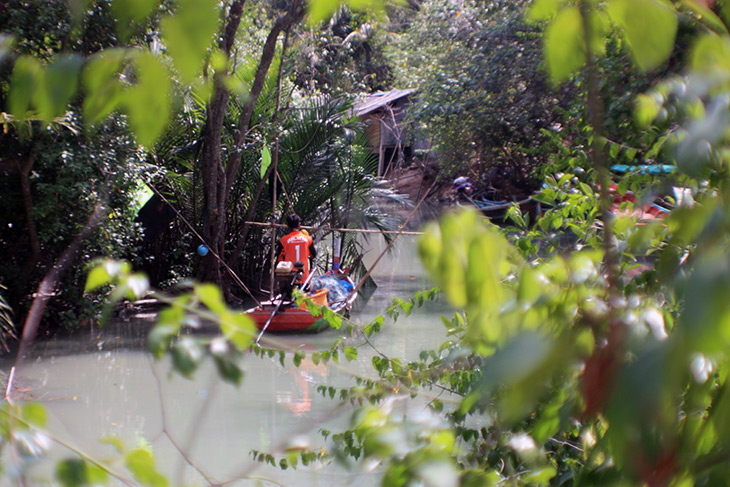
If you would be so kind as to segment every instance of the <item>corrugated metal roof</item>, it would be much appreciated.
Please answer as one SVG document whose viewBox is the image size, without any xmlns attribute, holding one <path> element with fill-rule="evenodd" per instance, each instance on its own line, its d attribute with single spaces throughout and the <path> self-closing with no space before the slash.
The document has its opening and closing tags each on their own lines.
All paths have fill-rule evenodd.
<svg viewBox="0 0 730 487">
<path fill-rule="evenodd" d="M 362 98 L 358 99 L 354 104 L 354 109 L 357 114 L 361 116 L 372 112 L 414 92 L 416 90 L 410 89 L 404 90 L 393 90 L 386 92 L 379 92 L 366 95 Z"/>
</svg>

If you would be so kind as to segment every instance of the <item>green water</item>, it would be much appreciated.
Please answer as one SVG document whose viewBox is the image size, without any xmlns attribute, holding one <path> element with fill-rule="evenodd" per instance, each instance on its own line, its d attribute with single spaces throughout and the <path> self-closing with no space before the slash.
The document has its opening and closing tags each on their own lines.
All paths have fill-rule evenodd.
<svg viewBox="0 0 730 487">
<path fill-rule="evenodd" d="M 352 375 L 374 377 L 370 359 L 376 350 L 389 356 L 413 360 L 422 349 L 435 348 L 446 339 L 440 315 L 447 312 L 443 303 L 432 303 L 395 323 L 387 320 L 382 332 L 372 339 L 372 346 L 362 338 L 349 339 L 348 345 L 357 347 L 359 355 L 357 362 L 316 366 L 306 358 L 297 369 L 289 359 L 283 368 L 277 357 L 261 359 L 251 354 L 244 359 L 245 379 L 239 388 L 220 381 L 210 360 L 203 363 L 192 381 L 174 374 L 167 358 L 155 363 L 142 347 L 148 323 L 118 321 L 102 331 L 90 330 L 75 341 L 40 343 L 35 350 L 36 358 L 26 360 L 16 374 L 16 383 L 22 385 L 22 395 L 41 402 L 48 412 L 48 436 L 54 440 L 49 455 L 50 459 L 67 458 L 76 450 L 103 461 L 124 478 L 129 478 L 114 447 L 99 439 L 116 438 L 127 448 L 148 444 L 154 452 L 160 470 L 175 485 L 278 485 L 301 486 L 378 486 L 380 475 L 376 465 L 359 464 L 350 470 L 334 462 L 284 470 L 252 461 L 252 451 L 281 452 L 293 443 L 318 448 L 326 444 L 319 429 L 335 430 L 349 423 L 352 409 L 322 396 L 315 389 L 320 385 L 339 387 L 352 385 Z M 392 253 L 379 263 L 373 275 L 379 288 L 367 302 L 358 304 L 352 314 L 353 321 L 364 324 L 385 311 L 394 296 L 406 297 L 431 286 L 415 256 L 415 237 L 401 236 Z M 274 346 L 291 350 L 301 347 L 309 352 L 326 348 L 342 333 L 335 329 L 315 335 L 292 335 L 276 337 Z M 52 478 L 51 461 L 44 460 L 28 469 L 29 484 L 41 484 Z M 409 413 L 424 406 L 397 400 L 396 411 Z M 376 241 L 365 257 L 370 264 L 385 246 Z"/>
</svg>

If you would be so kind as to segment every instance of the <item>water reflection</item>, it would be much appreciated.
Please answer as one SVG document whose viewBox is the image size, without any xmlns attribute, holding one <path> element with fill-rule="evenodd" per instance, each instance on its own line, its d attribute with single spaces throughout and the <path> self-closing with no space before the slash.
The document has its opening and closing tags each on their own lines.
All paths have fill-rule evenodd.
<svg viewBox="0 0 730 487">
<path fill-rule="evenodd" d="M 168 359 L 156 362 L 141 348 L 149 322 L 121 322 L 72 343 L 55 342 L 42 344 L 36 349 L 37 358 L 25 363 L 16 380 L 36 399 L 44 403 L 49 414 L 48 429 L 55 439 L 94 458 L 111 459 L 119 457 L 112 444 L 100 442 L 100 438 L 116 438 L 129 449 L 144 443 L 152 446 L 162 472 L 178 485 L 228 482 L 232 485 L 249 485 L 252 477 L 284 485 L 311 486 L 369 486 L 379 484 L 379 474 L 365 469 L 352 472 L 333 464 L 318 464 L 286 470 L 253 461 L 252 451 L 281 453 L 294 441 L 306 441 L 314 451 L 326 444 L 318 429 L 336 430 L 348 424 L 351 410 L 324 396 L 316 389 L 350 387 L 353 375 L 375 377 L 370 360 L 376 352 L 361 339 L 351 339 L 347 345 L 358 347 L 358 361 L 341 365 L 314 364 L 308 357 L 297 368 L 291 364 L 291 355 L 282 368 L 278 356 L 261 358 L 251 355 L 246 358 L 244 384 L 238 388 L 219 380 L 212 360 L 205 361 L 192 381 L 175 374 Z M 407 297 L 430 286 L 415 255 L 415 237 L 402 237 L 391 253 L 372 274 L 379 287 L 367 303 L 353 311 L 352 320 L 364 324 L 384 313 L 394 296 Z M 408 318 L 401 317 L 395 324 L 387 320 L 382 332 L 371 339 L 378 352 L 413 360 L 422 349 L 435 348 L 446 339 L 440 316 L 446 309 L 437 301 L 417 310 Z M 309 352 L 327 349 L 342 332 L 330 330 L 316 335 L 293 335 L 277 337 L 277 346 L 286 350 L 304 349 Z M 53 478 L 49 463 L 33 471 L 33 481 L 43 482 Z M 367 259 L 374 259 L 384 246 L 373 239 Z M 54 449 L 55 458 L 69 457 L 69 450 L 59 447 Z M 118 460 L 111 465 L 119 471 L 123 471 Z"/>
<path fill-rule="evenodd" d="M 285 391 L 279 390 L 276 394 L 276 402 L 291 412 L 296 416 L 300 417 L 311 411 L 312 404 L 312 399 L 310 393 L 310 388 L 316 388 L 317 384 L 323 382 L 322 378 L 326 377 L 329 373 L 328 367 L 323 363 L 315 364 L 310 358 L 304 358 L 299 367 L 289 366 L 288 369 L 290 374 L 293 378 L 295 387 L 293 390 Z M 319 377 L 319 380 L 315 379 L 315 375 Z"/>
</svg>

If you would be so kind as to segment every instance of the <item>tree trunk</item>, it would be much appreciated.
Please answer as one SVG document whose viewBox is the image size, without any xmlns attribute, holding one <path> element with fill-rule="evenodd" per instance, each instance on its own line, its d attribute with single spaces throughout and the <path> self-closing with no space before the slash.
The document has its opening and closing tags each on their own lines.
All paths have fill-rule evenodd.
<svg viewBox="0 0 730 487">
<path fill-rule="evenodd" d="M 206 206 L 204 234 L 206 241 L 221 258 L 225 258 L 226 212 L 229 194 L 241 163 L 243 147 L 255 106 L 263 88 L 267 73 L 274 58 L 279 34 L 301 20 L 306 12 L 306 3 L 302 0 L 294 0 L 288 12 L 277 19 L 274 23 L 263 48 L 260 62 L 246 103 L 239 118 L 237 129 L 225 168 L 221 156 L 221 142 L 224 118 L 230 95 L 218 76 L 215 81 L 213 98 L 208 108 L 208 118 L 204 136 L 205 146 L 203 154 L 203 175 Z M 243 1 L 232 4 L 221 45 L 228 56 L 239 24 Z M 198 279 L 222 285 L 221 263 L 211 256 L 206 258 L 198 273 Z M 229 290 L 224 290 L 227 296 Z"/>
<path fill-rule="evenodd" d="M 32 194 L 28 177 L 33 166 L 35 155 L 31 152 L 27 160 L 22 167 L 18 161 L 17 168 L 20 179 L 20 183 L 22 193 L 26 216 L 31 253 L 23 268 L 21 276 L 29 276 L 36 265 L 40 256 L 41 250 L 37 230 L 32 212 L 33 208 Z"/>
<path fill-rule="evenodd" d="M 231 94 L 222 82 L 227 73 L 216 73 L 213 81 L 214 85 L 213 95 L 207 107 L 207 118 L 203 134 L 204 145 L 201 163 L 205 204 L 203 236 L 207 245 L 219 256 L 223 256 L 225 229 L 225 202 L 222 198 L 222 190 L 226 187 L 225 172 L 221 155 L 221 145 L 224 119 Z M 221 49 L 229 59 L 231 51 L 240 22 L 245 0 L 234 1 L 230 8 L 228 18 L 220 44 Z M 221 284 L 221 264 L 210 254 L 201 263 L 196 276 L 199 280 Z"/>
</svg>

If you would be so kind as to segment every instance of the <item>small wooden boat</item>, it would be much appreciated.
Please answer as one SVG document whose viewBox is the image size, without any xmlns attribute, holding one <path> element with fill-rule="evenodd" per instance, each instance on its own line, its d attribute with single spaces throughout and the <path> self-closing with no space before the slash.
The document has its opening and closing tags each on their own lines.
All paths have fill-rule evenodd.
<svg viewBox="0 0 730 487">
<path fill-rule="evenodd" d="M 306 307 L 305 302 L 299 307 L 295 300 L 289 300 L 281 298 L 262 302 L 259 306 L 246 310 L 246 314 L 253 319 L 258 329 L 267 332 L 290 332 L 313 333 L 319 332 L 330 327 L 328 321 L 320 315 L 313 315 Z M 309 293 L 309 298 L 316 304 L 322 306 L 326 305 L 335 313 L 347 315 L 358 294 L 350 292 L 345 298 L 337 301 L 328 300 L 329 289 L 324 288 Z M 329 274 L 342 282 L 345 288 L 350 290 L 354 289 L 354 283 L 346 274 Z"/>
<path fill-rule="evenodd" d="M 542 214 L 543 209 L 540 202 L 530 197 L 517 201 L 495 201 L 482 198 L 476 200 L 465 195 L 462 195 L 466 203 L 457 202 L 457 206 L 464 207 L 475 208 L 492 221 L 496 223 L 500 222 L 505 219 L 508 210 L 515 205 L 519 206 L 521 213 L 527 212 L 534 218 Z"/>
</svg>

